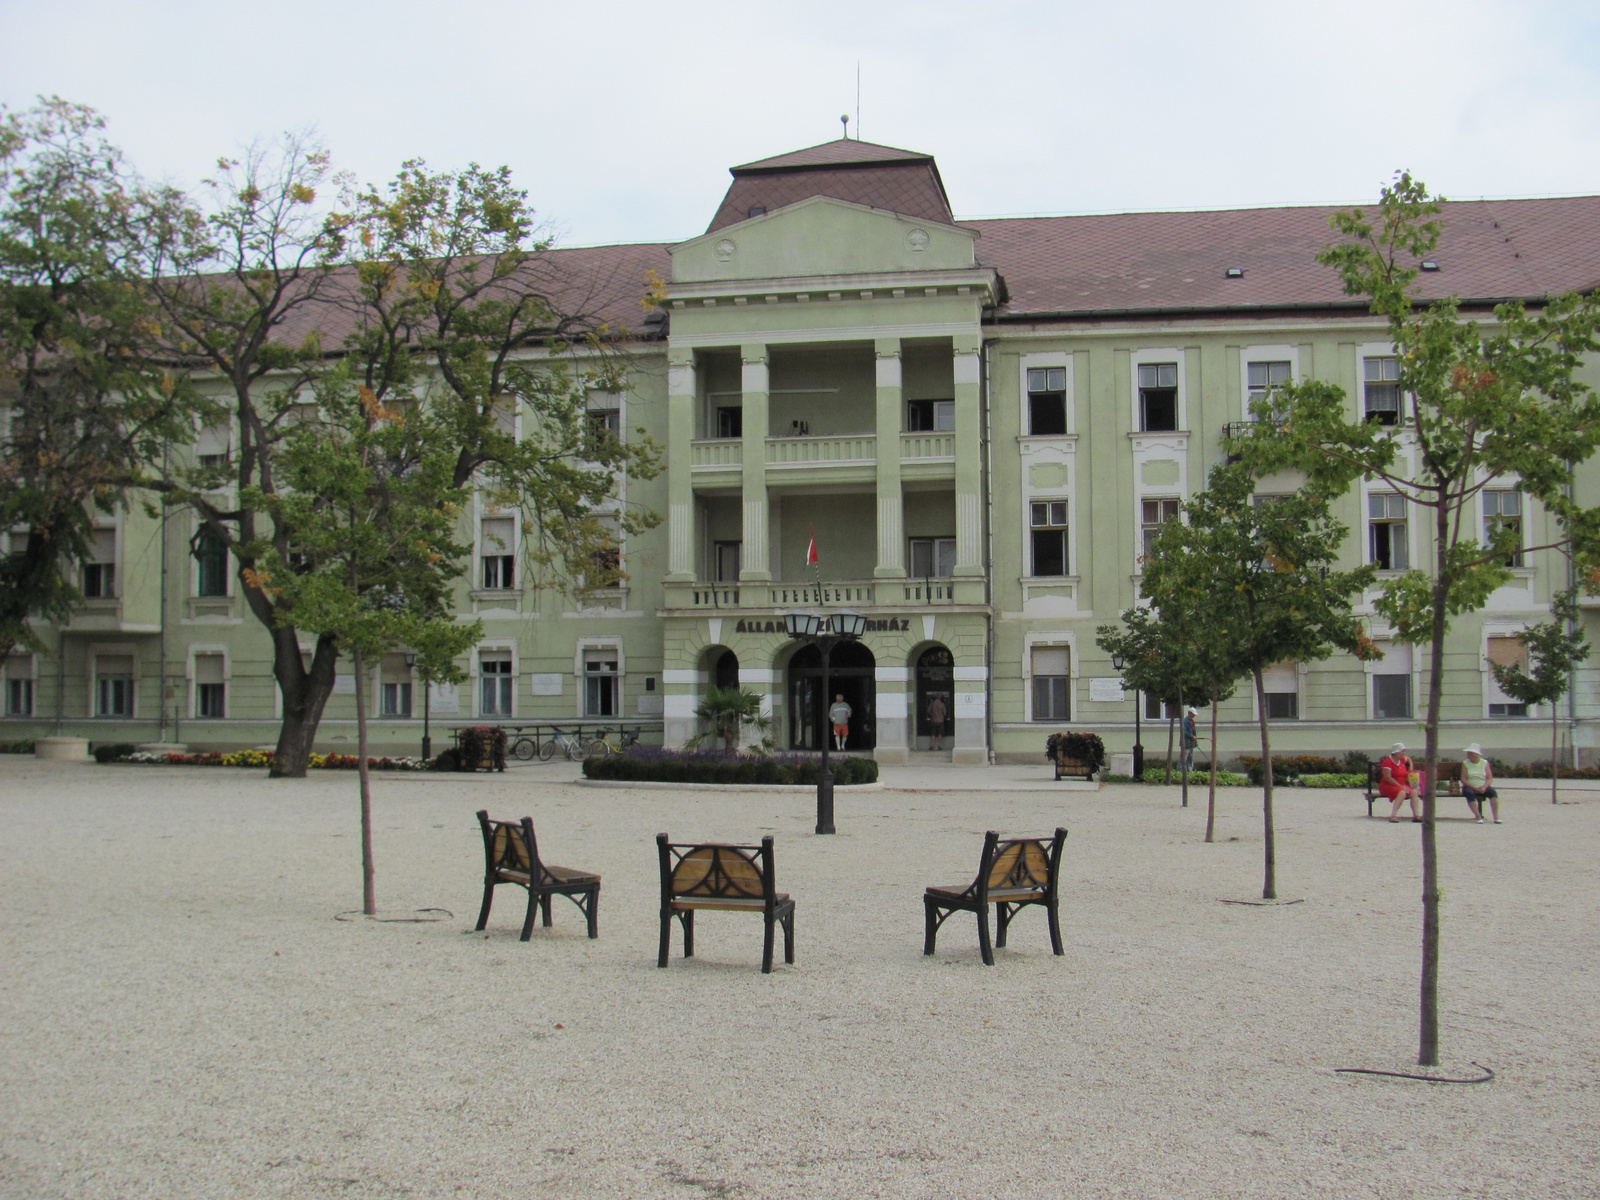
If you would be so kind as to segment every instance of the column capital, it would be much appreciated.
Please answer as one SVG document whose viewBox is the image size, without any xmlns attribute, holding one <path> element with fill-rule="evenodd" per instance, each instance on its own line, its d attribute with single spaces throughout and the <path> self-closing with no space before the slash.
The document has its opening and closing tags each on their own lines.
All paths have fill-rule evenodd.
<svg viewBox="0 0 1600 1200">
<path fill-rule="evenodd" d="M 685 346 L 669 346 L 668 351 L 668 366 L 689 367 L 694 366 L 696 361 L 694 348 Z"/>
<path fill-rule="evenodd" d="M 900 338 L 896 337 L 875 338 L 875 351 L 878 358 L 897 358 L 901 356 L 902 350 L 902 343 Z"/>
<path fill-rule="evenodd" d="M 741 349 L 742 361 L 747 364 L 765 364 L 768 360 L 767 345 L 760 343 L 742 344 Z"/>
<path fill-rule="evenodd" d="M 962 334 L 954 335 L 952 339 L 952 350 L 955 355 L 974 355 L 980 353 L 982 341 L 982 335 L 978 331 L 970 334 Z"/>
</svg>

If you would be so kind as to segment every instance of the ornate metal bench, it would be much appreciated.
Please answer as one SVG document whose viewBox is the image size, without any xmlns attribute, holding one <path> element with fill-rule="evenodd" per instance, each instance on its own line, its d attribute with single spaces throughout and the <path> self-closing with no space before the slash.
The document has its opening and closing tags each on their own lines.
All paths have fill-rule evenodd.
<svg viewBox="0 0 1600 1200">
<path fill-rule="evenodd" d="M 1068 830 L 1057 828 L 1052 837 L 1000 840 L 996 831 L 986 833 L 977 876 L 970 885 L 934 886 L 925 889 L 925 955 L 934 955 L 937 932 L 944 921 L 955 911 L 969 911 L 977 916 L 980 951 L 984 965 L 995 964 L 990 939 L 988 905 L 996 907 L 997 929 L 994 945 L 1005 948 L 1009 923 L 1024 905 L 1044 906 L 1054 955 L 1064 954 L 1059 925 L 1058 902 L 1059 867 Z"/>
<path fill-rule="evenodd" d="M 665 832 L 657 836 L 661 883 L 660 941 L 658 967 L 667 968 L 672 921 L 675 916 L 683 926 L 684 958 L 694 957 L 694 915 L 699 909 L 759 913 L 765 924 L 762 973 L 772 971 L 775 925 L 783 925 L 785 963 L 794 964 L 794 899 L 775 890 L 774 839 L 769 834 L 758 847 L 717 843 L 671 844 Z"/>
<path fill-rule="evenodd" d="M 529 941 L 533 927 L 536 909 L 542 909 L 544 927 L 552 925 L 551 898 L 559 894 L 569 897 L 586 917 L 588 937 L 592 939 L 598 936 L 598 905 L 601 882 L 600 875 L 544 863 L 540 857 L 531 817 L 523 817 L 520 822 L 490 820 L 485 809 L 477 813 L 484 840 L 486 863 L 483 901 L 476 928 L 479 932 L 486 928 L 496 886 L 507 883 L 522 887 L 529 892 L 529 903 L 521 933 L 521 941 Z"/>
</svg>

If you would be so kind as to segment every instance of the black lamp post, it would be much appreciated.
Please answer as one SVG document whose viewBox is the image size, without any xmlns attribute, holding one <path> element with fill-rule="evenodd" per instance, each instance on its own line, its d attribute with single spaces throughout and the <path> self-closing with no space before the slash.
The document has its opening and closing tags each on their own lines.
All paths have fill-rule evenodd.
<svg viewBox="0 0 1600 1200">
<path fill-rule="evenodd" d="M 1132 777 L 1136 780 L 1142 780 L 1143 770 L 1143 749 L 1141 740 L 1142 692 L 1136 688 L 1135 716 L 1135 740 L 1132 752 Z M 1121 673 L 1126 665 L 1122 655 L 1113 653 L 1112 662 L 1114 669 Z"/>
<path fill-rule="evenodd" d="M 823 712 L 822 755 L 817 791 L 817 820 L 815 832 L 819 834 L 835 834 L 833 814 L 833 780 L 829 756 L 831 732 L 828 710 L 830 706 L 830 671 L 832 650 L 841 643 L 858 640 L 865 630 L 867 618 L 851 610 L 841 610 L 825 616 L 797 611 L 786 614 L 785 625 L 790 637 L 816 646 L 821 654 L 823 668 L 822 681 Z"/>
<path fill-rule="evenodd" d="M 430 713 L 430 688 L 425 677 L 422 682 L 424 715 L 424 728 L 421 749 L 422 758 L 425 762 L 431 760 Z M 407 652 L 404 657 L 408 668 L 414 670 L 418 656 L 413 652 Z"/>
</svg>

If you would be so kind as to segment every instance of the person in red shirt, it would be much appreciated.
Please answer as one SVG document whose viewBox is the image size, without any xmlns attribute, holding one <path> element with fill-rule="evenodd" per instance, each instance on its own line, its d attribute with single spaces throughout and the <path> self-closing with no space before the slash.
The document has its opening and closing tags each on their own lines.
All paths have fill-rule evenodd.
<svg viewBox="0 0 1600 1200">
<path fill-rule="evenodd" d="M 1419 788 L 1413 781 L 1415 769 L 1403 743 L 1393 743 L 1390 753 L 1380 762 L 1381 779 L 1379 786 L 1379 793 L 1393 802 L 1390 823 L 1398 823 L 1401 804 L 1409 798 L 1413 823 L 1420 823 Z"/>
</svg>

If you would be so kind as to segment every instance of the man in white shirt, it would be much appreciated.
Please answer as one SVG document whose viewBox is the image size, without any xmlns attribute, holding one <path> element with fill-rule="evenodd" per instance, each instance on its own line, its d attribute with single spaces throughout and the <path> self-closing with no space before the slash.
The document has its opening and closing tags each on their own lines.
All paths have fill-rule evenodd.
<svg viewBox="0 0 1600 1200">
<path fill-rule="evenodd" d="M 834 737 L 836 750 L 843 751 L 849 734 L 849 724 L 853 711 L 852 707 L 844 701 L 842 694 L 836 694 L 835 701 L 828 710 L 829 719 Z"/>
</svg>

